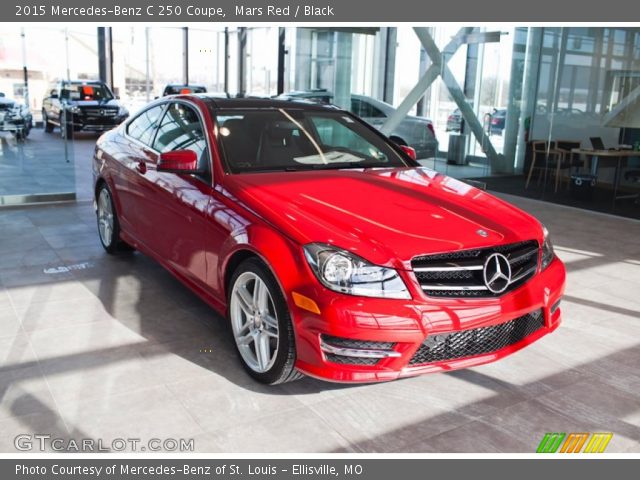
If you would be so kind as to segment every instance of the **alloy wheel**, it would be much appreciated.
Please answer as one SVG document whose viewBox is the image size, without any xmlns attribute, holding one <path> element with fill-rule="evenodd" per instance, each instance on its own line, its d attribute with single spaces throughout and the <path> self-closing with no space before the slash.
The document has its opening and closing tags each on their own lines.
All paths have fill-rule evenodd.
<svg viewBox="0 0 640 480">
<path fill-rule="evenodd" d="M 279 337 L 278 320 L 272 296 L 266 283 L 256 274 L 252 272 L 244 272 L 239 276 L 234 284 L 231 296 L 230 309 L 230 316 L 233 333 L 239 351 L 246 365 L 257 373 L 263 373 L 269 371 L 276 360 L 279 344 Z"/>
<path fill-rule="evenodd" d="M 110 195 L 107 189 L 103 188 L 99 194 L 98 203 L 98 223 L 100 238 L 105 246 L 109 246 L 112 242 L 114 226 L 114 217 Z"/>
</svg>

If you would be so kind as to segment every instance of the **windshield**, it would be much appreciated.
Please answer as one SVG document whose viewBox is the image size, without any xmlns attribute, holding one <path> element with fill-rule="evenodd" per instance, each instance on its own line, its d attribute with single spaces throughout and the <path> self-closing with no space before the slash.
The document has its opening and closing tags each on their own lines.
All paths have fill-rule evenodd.
<svg viewBox="0 0 640 480">
<path fill-rule="evenodd" d="M 63 86 L 61 93 L 61 98 L 76 101 L 112 100 L 113 95 L 106 85 L 100 84 L 67 84 Z"/>
<path fill-rule="evenodd" d="M 218 138 L 222 148 L 228 170 L 234 173 L 269 171 L 290 171 L 318 169 L 393 167 L 403 167 L 409 164 L 385 141 L 360 122 L 342 112 L 334 112 L 288 109 L 264 110 L 229 110 L 217 112 Z"/>
</svg>

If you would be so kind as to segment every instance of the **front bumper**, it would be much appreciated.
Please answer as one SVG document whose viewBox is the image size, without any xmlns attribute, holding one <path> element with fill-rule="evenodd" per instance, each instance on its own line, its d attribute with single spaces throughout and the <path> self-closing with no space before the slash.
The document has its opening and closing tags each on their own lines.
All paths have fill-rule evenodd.
<svg viewBox="0 0 640 480">
<path fill-rule="evenodd" d="M 455 299 L 429 298 L 424 296 L 410 272 L 402 272 L 405 280 L 414 300 L 396 300 L 359 297 L 337 294 L 312 284 L 306 289 L 300 289 L 299 293 L 316 300 L 321 313 L 316 314 L 291 305 L 292 316 L 296 326 L 297 368 L 307 375 L 337 382 L 378 382 L 433 372 L 460 369 L 495 361 L 519 350 L 555 330 L 560 325 L 561 313 L 559 303 L 564 291 L 566 273 L 563 264 L 556 258 L 547 269 L 537 274 L 516 290 L 497 298 Z M 424 350 L 423 344 L 449 338 L 456 332 L 467 332 L 457 337 L 474 335 L 478 332 L 498 331 L 502 335 L 512 335 L 505 341 L 494 343 L 496 349 L 477 348 L 469 350 L 470 354 L 423 363 L 419 361 Z M 508 323 L 535 315 L 540 311 L 540 324 L 533 329 L 521 330 L 519 336 L 514 336 L 512 330 L 507 331 Z M 377 359 L 354 363 L 347 357 L 348 364 L 335 347 L 346 349 L 355 357 L 361 345 L 363 350 L 384 352 Z"/>
<path fill-rule="evenodd" d="M 127 116 L 123 116 L 91 119 L 74 116 L 73 121 L 66 124 L 69 126 L 75 131 L 81 131 L 102 132 L 114 129 L 127 119 Z"/>
</svg>

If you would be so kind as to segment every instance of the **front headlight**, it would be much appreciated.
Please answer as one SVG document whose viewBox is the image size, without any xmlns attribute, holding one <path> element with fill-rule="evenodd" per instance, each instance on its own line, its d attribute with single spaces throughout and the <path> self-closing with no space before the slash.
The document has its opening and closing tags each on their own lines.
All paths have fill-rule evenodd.
<svg viewBox="0 0 640 480">
<path fill-rule="evenodd" d="M 66 110 L 68 110 L 66 111 L 73 114 L 77 114 L 81 113 L 81 109 L 78 106 L 74 105 L 72 106 L 68 106 Z"/>
<path fill-rule="evenodd" d="M 128 116 L 129 114 L 128 110 L 125 107 L 121 106 L 118 111 L 118 116 Z"/>
<path fill-rule="evenodd" d="M 365 260 L 347 251 L 326 244 L 314 243 L 303 246 L 306 258 L 315 275 L 322 284 L 331 290 L 347 294 L 363 296 L 399 299 L 410 299 L 411 297 L 403 281 L 396 270 L 371 264 Z"/>
<path fill-rule="evenodd" d="M 546 269 L 551 263 L 555 257 L 554 251 L 552 243 L 550 239 L 548 230 L 543 225 L 544 238 L 542 248 L 542 253 L 541 270 Z"/>
</svg>

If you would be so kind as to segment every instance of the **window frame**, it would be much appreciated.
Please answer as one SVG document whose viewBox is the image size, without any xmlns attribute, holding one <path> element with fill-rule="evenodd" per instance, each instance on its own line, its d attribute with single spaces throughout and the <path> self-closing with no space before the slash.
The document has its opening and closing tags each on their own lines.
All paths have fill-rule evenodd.
<svg viewBox="0 0 640 480">
<path fill-rule="evenodd" d="M 154 147 L 161 124 L 171 108 L 171 104 L 182 104 L 194 111 L 200 125 L 201 125 L 206 145 L 206 150 L 205 152 L 208 157 L 208 161 L 209 169 L 208 174 L 209 178 L 204 177 L 196 174 L 192 174 L 191 177 L 201 181 L 209 185 L 213 185 L 213 179 L 214 175 L 213 166 L 213 158 L 209 136 L 206 129 L 204 119 L 196 105 L 188 101 L 181 99 L 171 99 L 165 101 L 163 110 L 160 121 L 156 127 L 153 137 L 151 149 L 159 155 L 163 153 Z"/>
<path fill-rule="evenodd" d="M 210 186 L 214 186 L 214 159 L 211 147 L 211 139 L 205 127 L 206 124 L 204 118 L 199 109 L 194 103 L 183 99 L 164 99 L 151 105 L 137 113 L 134 117 L 126 121 L 123 125 L 123 135 L 131 141 L 138 144 L 143 148 L 152 152 L 158 156 L 162 153 L 153 147 L 157 136 L 160 124 L 164 118 L 171 103 L 181 103 L 189 107 L 195 111 L 199 121 L 203 128 L 205 139 L 207 145 L 209 165 L 209 178 L 205 178 L 194 174 L 190 176 Z M 155 126 L 151 142 L 151 145 L 147 145 L 143 142 L 129 134 L 128 129 L 131 123 L 132 123 L 143 114 L 149 110 L 159 106 L 163 107 L 160 116 L 160 122 Z M 156 166 L 158 162 L 150 162 Z"/>
</svg>

